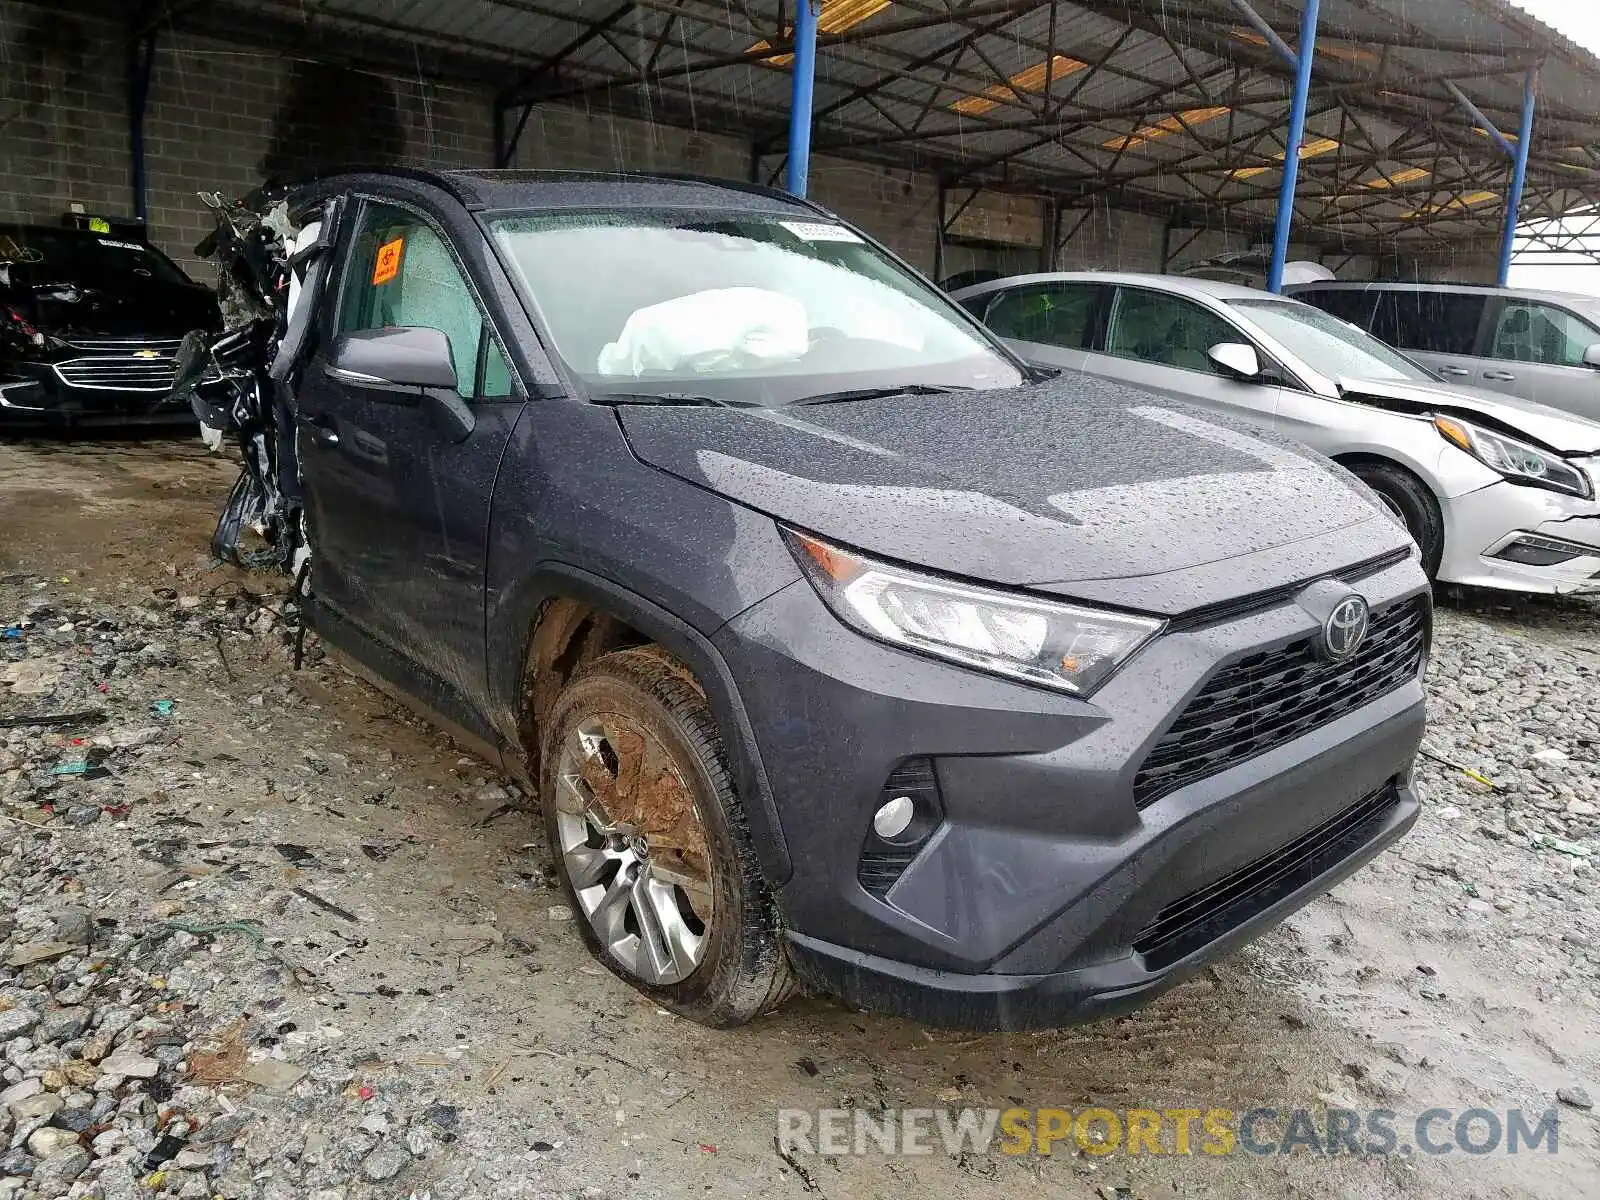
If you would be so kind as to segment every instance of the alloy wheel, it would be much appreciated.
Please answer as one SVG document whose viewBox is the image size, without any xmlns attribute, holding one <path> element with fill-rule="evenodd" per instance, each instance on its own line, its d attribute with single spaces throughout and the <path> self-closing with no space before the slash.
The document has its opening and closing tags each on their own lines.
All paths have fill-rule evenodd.
<svg viewBox="0 0 1600 1200">
<path fill-rule="evenodd" d="M 659 741 L 641 726 L 623 715 L 609 713 L 590 715 L 573 727 L 562 745 L 556 776 L 556 820 L 560 856 L 583 914 L 614 959 L 644 982 L 655 985 L 677 984 L 689 976 L 704 958 L 715 909 L 707 836 L 690 786 Z"/>
</svg>

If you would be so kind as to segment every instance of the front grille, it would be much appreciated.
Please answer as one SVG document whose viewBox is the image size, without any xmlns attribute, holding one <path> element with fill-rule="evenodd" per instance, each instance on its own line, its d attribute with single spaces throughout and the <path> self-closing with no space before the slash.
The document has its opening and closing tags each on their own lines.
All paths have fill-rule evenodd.
<svg viewBox="0 0 1600 1200">
<path fill-rule="evenodd" d="M 1427 601 L 1420 596 L 1373 613 L 1367 639 L 1353 657 L 1342 662 L 1324 661 L 1316 652 L 1317 637 L 1309 637 L 1274 650 L 1255 653 L 1231 663 L 1214 675 L 1152 749 L 1134 777 L 1134 800 L 1142 809 L 1169 793 L 1263 753 L 1351 712 L 1404 685 L 1418 673 L 1426 635 Z"/>
<path fill-rule="evenodd" d="M 117 339 L 76 339 L 69 344 L 81 352 L 80 356 L 52 364 L 56 373 L 67 386 L 80 389 L 168 393 L 175 384 L 177 372 L 175 355 L 179 345 L 178 340 L 157 340 L 133 338 Z"/>
<path fill-rule="evenodd" d="M 1198 950 L 1288 896 L 1345 859 L 1369 841 L 1398 801 L 1398 790 L 1392 781 L 1288 844 L 1165 906 L 1134 940 L 1134 948 L 1143 956 L 1147 968 L 1155 971 Z"/>
</svg>

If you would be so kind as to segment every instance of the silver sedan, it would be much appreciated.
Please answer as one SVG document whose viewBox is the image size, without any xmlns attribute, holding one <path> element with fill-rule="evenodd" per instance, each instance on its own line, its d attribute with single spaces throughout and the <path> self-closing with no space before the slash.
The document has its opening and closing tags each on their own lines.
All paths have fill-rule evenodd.
<svg viewBox="0 0 1600 1200">
<path fill-rule="evenodd" d="M 1430 575 L 1445 582 L 1536 592 L 1600 592 L 1600 424 L 1530 402 L 1445 384 L 1425 368 L 1357 328 L 1319 309 L 1269 293 L 1225 283 L 1154 275 L 1053 272 L 998 280 L 956 291 L 955 298 L 1032 362 L 1121 380 L 1254 423 L 1303 441 L 1344 465 L 1370 485 L 1417 542 Z"/>
</svg>

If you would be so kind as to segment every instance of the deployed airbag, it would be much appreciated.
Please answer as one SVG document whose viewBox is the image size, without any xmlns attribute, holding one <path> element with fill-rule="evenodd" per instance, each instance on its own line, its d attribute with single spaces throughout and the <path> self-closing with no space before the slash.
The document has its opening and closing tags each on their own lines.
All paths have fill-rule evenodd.
<svg viewBox="0 0 1600 1200">
<path fill-rule="evenodd" d="M 637 377 L 686 369 L 707 371 L 796 360 L 808 353 L 811 332 L 804 304 L 791 297 L 751 286 L 700 291 L 633 311 L 617 339 L 600 351 L 597 368 L 601 375 Z"/>
</svg>

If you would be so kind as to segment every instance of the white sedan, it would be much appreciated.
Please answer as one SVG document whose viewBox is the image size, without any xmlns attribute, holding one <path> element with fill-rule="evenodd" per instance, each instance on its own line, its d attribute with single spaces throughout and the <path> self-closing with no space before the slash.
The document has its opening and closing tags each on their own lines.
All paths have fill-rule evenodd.
<svg viewBox="0 0 1600 1200">
<path fill-rule="evenodd" d="M 1375 491 L 1416 540 L 1429 575 L 1445 582 L 1535 592 L 1600 592 L 1600 425 L 1538 404 L 1445 384 L 1418 364 L 1339 318 L 1302 303 L 1238 285 L 1168 276 L 1090 273 L 1052 273 L 997 280 L 959 290 L 954 297 L 1031 362 L 1117 379 L 1256 423 L 1306 443 L 1349 468 Z"/>
</svg>

